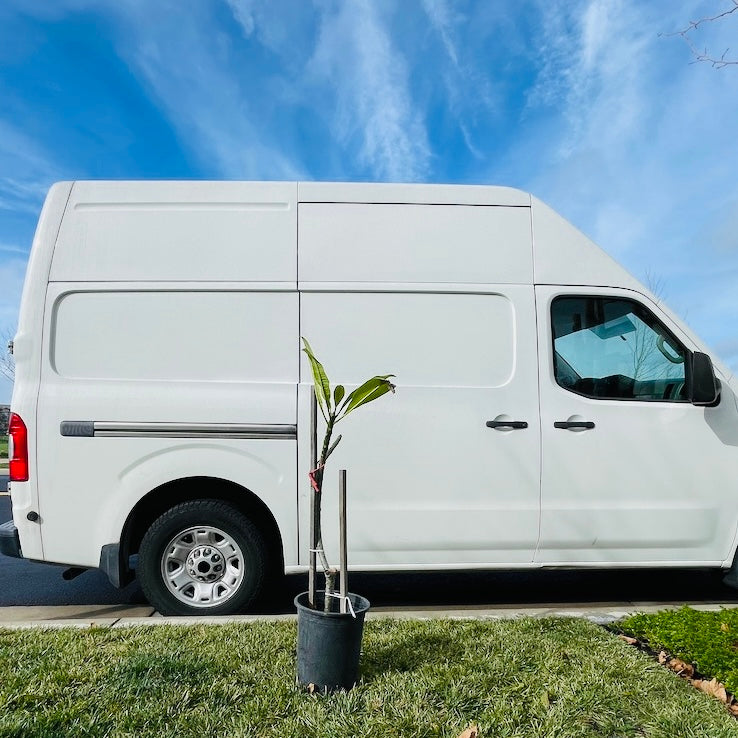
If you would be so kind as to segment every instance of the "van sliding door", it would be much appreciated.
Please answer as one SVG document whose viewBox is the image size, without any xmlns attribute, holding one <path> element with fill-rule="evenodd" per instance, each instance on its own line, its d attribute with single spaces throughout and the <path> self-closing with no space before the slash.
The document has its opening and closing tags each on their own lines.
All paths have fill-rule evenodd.
<svg viewBox="0 0 738 738">
<path fill-rule="evenodd" d="M 353 566 L 394 568 L 524 564 L 532 561 L 538 534 L 539 506 L 539 434 L 533 287 L 508 285 L 490 288 L 488 293 L 458 294 L 419 292 L 351 292 L 303 291 L 301 298 L 301 329 L 332 379 L 347 384 L 347 392 L 374 374 L 395 373 L 398 390 L 350 415 L 335 431 L 345 436 L 330 461 L 324 496 L 324 541 L 336 560 L 336 492 L 338 468 L 348 469 L 349 560 Z M 312 376 L 303 357 L 299 400 L 300 438 L 306 438 Z M 302 540 L 307 540 L 307 485 L 301 485 Z M 302 465 L 308 464 L 302 444 Z"/>
</svg>

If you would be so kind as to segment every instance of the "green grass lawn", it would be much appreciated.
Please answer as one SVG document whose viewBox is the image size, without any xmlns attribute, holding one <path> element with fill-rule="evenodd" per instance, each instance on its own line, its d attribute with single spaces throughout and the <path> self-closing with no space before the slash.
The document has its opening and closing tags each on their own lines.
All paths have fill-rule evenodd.
<svg viewBox="0 0 738 738">
<path fill-rule="evenodd" d="M 419 736 L 456 736 L 472 722 L 480 727 L 480 738 L 524 737 L 641 736 L 738 736 L 738 725 L 721 704 L 703 694 L 609 632 L 586 621 L 574 619 L 525 619 L 514 621 L 368 621 L 364 640 L 361 683 L 350 692 L 328 696 L 310 695 L 294 686 L 296 625 L 292 622 L 190 626 L 155 626 L 121 629 L 0 631 L 0 736 L 134 736 L 142 738 L 236 736 L 409 738 Z"/>
<path fill-rule="evenodd" d="M 647 641 L 650 648 L 656 651 L 664 650 L 688 663 L 693 663 L 703 675 L 716 678 L 733 694 L 738 694 L 738 609 L 726 609 L 715 612 L 696 611 L 687 606 L 678 610 L 632 616 L 617 624 L 623 631 L 641 640 Z"/>
<path fill-rule="evenodd" d="M 0 437 L 0 459 L 7 459 L 8 455 L 8 441 L 7 437 Z"/>
</svg>

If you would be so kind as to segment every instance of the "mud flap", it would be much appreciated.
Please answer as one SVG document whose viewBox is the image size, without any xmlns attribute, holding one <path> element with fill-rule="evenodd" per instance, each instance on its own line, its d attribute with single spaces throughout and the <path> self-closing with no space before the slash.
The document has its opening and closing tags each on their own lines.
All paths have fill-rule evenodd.
<svg viewBox="0 0 738 738">
<path fill-rule="evenodd" d="M 128 567 L 123 565 L 121 558 L 120 546 L 119 542 L 114 544 L 107 544 L 102 547 L 101 551 L 99 569 L 103 571 L 107 576 L 111 584 L 118 589 L 123 588 L 133 580 L 134 574 Z"/>
</svg>

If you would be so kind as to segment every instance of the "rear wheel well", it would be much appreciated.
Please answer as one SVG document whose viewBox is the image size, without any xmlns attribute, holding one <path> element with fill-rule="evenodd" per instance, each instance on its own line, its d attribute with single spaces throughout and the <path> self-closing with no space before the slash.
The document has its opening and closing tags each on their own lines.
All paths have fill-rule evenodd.
<svg viewBox="0 0 738 738">
<path fill-rule="evenodd" d="M 198 499 L 216 499 L 230 503 L 252 521 L 264 538 L 268 551 L 269 568 L 268 580 L 273 581 L 279 578 L 284 572 L 283 544 L 276 521 L 266 505 L 250 490 L 230 481 L 213 477 L 190 477 L 171 481 L 152 490 L 139 501 L 129 515 L 122 532 L 120 546 L 122 570 L 129 572 L 128 580 L 132 578 L 129 565 L 129 557 L 137 553 L 144 535 L 153 522 L 162 514 L 181 502 Z"/>
</svg>

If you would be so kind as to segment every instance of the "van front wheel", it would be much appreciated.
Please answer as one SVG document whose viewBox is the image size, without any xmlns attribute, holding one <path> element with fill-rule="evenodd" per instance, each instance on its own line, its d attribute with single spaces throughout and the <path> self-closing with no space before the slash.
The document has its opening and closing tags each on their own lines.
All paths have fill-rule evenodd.
<svg viewBox="0 0 738 738">
<path fill-rule="evenodd" d="M 155 520 L 144 536 L 139 551 L 137 575 L 144 593 L 153 607 L 164 615 L 223 615 L 241 612 L 251 604 L 262 589 L 267 555 L 263 538 L 252 522 L 231 504 L 217 500 L 202 499 L 185 502 L 170 509 Z"/>
</svg>

